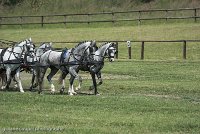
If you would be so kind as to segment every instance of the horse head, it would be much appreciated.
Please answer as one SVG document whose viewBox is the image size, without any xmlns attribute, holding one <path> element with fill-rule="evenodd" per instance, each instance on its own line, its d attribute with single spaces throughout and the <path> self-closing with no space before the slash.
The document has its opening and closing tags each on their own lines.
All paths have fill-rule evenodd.
<svg viewBox="0 0 200 134">
<path fill-rule="evenodd" d="M 109 61 L 112 62 L 114 61 L 114 57 L 117 52 L 116 48 L 116 44 L 114 43 L 108 43 L 109 45 L 105 52 L 105 55 L 108 56 Z"/>
<path fill-rule="evenodd" d="M 116 44 L 114 43 L 108 42 L 106 43 L 105 43 L 102 45 L 100 47 L 95 53 L 95 59 L 98 60 L 103 60 L 104 58 L 108 58 L 110 62 L 114 61 L 114 57 L 117 51 L 116 50 Z"/>
<path fill-rule="evenodd" d="M 30 57 L 34 57 L 35 55 L 35 45 L 33 43 L 31 38 L 25 40 L 26 42 L 24 46 L 24 50 L 25 54 L 29 55 Z"/>
<path fill-rule="evenodd" d="M 36 61 L 35 50 L 35 46 L 32 41 L 31 38 L 30 39 L 26 39 L 25 41 L 26 43 L 24 45 L 24 57 L 22 57 L 24 61 L 24 63 L 28 64 L 32 64 Z"/>
<path fill-rule="evenodd" d="M 52 50 L 53 49 L 52 46 L 52 42 L 48 42 L 50 43 L 44 43 L 38 48 L 40 49 L 44 50 L 42 51 L 45 52 L 49 50 Z"/>
<path fill-rule="evenodd" d="M 97 50 L 94 48 L 98 47 L 96 46 L 96 42 L 94 41 L 87 41 L 79 43 L 77 46 L 76 45 L 73 51 L 73 54 L 77 57 L 74 59 L 78 60 L 82 60 L 86 58 L 84 57 L 87 57 L 93 54 L 95 54 L 93 53 Z"/>
</svg>

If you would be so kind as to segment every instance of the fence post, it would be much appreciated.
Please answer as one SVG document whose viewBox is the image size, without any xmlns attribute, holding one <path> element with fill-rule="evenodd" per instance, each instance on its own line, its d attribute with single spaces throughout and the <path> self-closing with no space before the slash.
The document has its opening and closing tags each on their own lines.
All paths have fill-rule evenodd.
<svg viewBox="0 0 200 134">
<path fill-rule="evenodd" d="M 131 42 L 129 41 L 127 41 L 128 52 L 128 56 L 130 60 L 131 58 Z"/>
<path fill-rule="evenodd" d="M 138 19 L 140 25 L 141 23 L 141 19 L 140 21 L 141 17 L 141 11 L 139 11 L 139 14 Z"/>
<path fill-rule="evenodd" d="M 165 13 L 166 20 L 167 22 L 168 18 L 168 10 L 166 10 L 166 15 Z"/>
<path fill-rule="evenodd" d="M 115 20 L 114 16 L 114 12 L 112 12 L 112 21 L 114 25 Z"/>
<path fill-rule="evenodd" d="M 41 16 L 41 26 L 43 27 L 44 20 L 44 16 Z"/>
<path fill-rule="evenodd" d="M 2 18 L 0 16 L 0 29 L 1 27 Z"/>
<path fill-rule="evenodd" d="M 196 19 L 197 15 L 197 9 L 195 7 L 194 12 L 194 17 L 195 23 L 197 21 L 197 17 Z"/>
<path fill-rule="evenodd" d="M 65 14 L 64 17 L 64 23 L 66 29 L 66 26 L 67 18 Z"/>
<path fill-rule="evenodd" d="M 118 59 L 118 42 L 116 42 L 116 59 Z"/>
<path fill-rule="evenodd" d="M 186 41 L 184 39 L 183 44 L 183 59 L 186 59 L 186 52 L 187 50 L 186 45 Z"/>
<path fill-rule="evenodd" d="M 144 58 L 144 41 L 142 41 L 141 48 L 141 60 L 145 59 Z"/>
<path fill-rule="evenodd" d="M 88 12 L 87 17 L 87 21 L 88 19 L 87 23 L 90 24 L 90 16 Z"/>
<path fill-rule="evenodd" d="M 22 23 L 23 19 L 21 15 L 20 17 L 20 26 L 22 29 Z"/>
</svg>

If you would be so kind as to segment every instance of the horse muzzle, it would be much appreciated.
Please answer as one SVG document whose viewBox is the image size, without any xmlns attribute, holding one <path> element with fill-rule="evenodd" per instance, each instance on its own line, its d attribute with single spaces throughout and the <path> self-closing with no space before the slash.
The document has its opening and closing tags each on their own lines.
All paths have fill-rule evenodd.
<svg viewBox="0 0 200 134">
<path fill-rule="evenodd" d="M 109 61 L 112 62 L 114 61 L 114 58 L 110 58 Z"/>
</svg>

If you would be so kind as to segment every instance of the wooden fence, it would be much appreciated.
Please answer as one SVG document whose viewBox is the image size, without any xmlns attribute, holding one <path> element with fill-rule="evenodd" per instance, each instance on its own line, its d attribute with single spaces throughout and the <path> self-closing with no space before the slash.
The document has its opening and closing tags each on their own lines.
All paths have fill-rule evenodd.
<svg viewBox="0 0 200 134">
<path fill-rule="evenodd" d="M 140 57 L 141 60 L 145 59 L 145 43 L 180 43 L 184 44 L 182 46 L 182 57 L 183 59 L 187 59 L 187 44 L 189 43 L 193 43 L 197 42 L 200 43 L 200 40 L 156 40 L 152 41 L 154 40 L 138 41 L 134 40 L 126 41 L 118 40 L 108 41 L 100 40 L 95 42 L 98 42 L 96 43 L 109 42 L 115 42 L 117 46 L 116 48 L 118 52 L 120 51 L 118 46 L 123 44 L 120 43 L 127 43 L 128 57 L 128 59 L 132 59 L 132 54 L 131 43 L 139 43 L 141 44 Z M 51 43 L 56 44 L 77 44 L 80 42 L 78 41 L 65 41 L 59 42 L 61 41 L 56 41 Z M 9 45 L 17 43 L 15 41 L 11 41 L 2 39 L 0 39 L 0 44 L 4 44 Z M 64 48 L 53 48 L 56 50 L 61 50 Z M 33 42 L 36 44 L 40 44 L 44 42 L 42 42 Z M 118 60 L 118 54 L 117 52 L 116 57 Z"/>
<path fill-rule="evenodd" d="M 141 44 L 140 57 L 141 60 L 145 59 L 145 43 L 180 43 L 184 44 L 182 46 L 182 57 L 183 59 L 187 59 L 187 45 L 188 43 L 192 43 L 196 42 L 200 43 L 200 40 L 164 40 L 166 41 L 158 40 L 140 41 L 131 40 L 129 41 L 122 41 L 118 40 L 108 41 L 100 40 L 102 41 L 95 41 L 98 42 L 115 42 L 117 45 L 117 49 L 118 53 L 120 51 L 118 46 L 123 44 L 120 43 L 127 43 L 127 45 L 128 59 L 132 59 L 132 54 L 131 43 L 139 43 Z M 51 43 L 67 44 L 76 44 L 80 42 L 74 41 L 70 42 L 53 42 Z M 54 48 L 58 50 L 62 49 L 64 48 Z M 117 52 L 116 57 L 118 60 L 118 54 Z M 39 44 L 42 42 L 36 42 Z"/>
<path fill-rule="evenodd" d="M 21 25 L 19 26 L 26 25 L 31 25 L 36 24 L 41 25 L 42 28 L 45 24 L 62 24 L 66 25 L 68 23 L 89 23 L 87 24 L 93 23 L 97 23 L 110 22 L 112 23 L 124 21 L 137 21 L 141 24 L 141 21 L 152 20 L 164 20 L 166 21 L 174 19 L 193 19 L 196 23 L 198 18 L 200 18 L 200 8 L 182 8 L 180 9 L 163 9 L 143 10 L 122 11 L 118 12 L 108 12 L 80 14 L 64 14 L 50 15 L 30 16 L 0 16 L 0 26 L 5 25 Z"/>
</svg>

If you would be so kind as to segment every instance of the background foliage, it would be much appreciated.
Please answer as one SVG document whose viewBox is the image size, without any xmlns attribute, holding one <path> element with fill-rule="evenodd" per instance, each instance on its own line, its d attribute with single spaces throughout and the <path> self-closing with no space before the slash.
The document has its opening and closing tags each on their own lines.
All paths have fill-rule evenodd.
<svg viewBox="0 0 200 134">
<path fill-rule="evenodd" d="M 72 13 L 88 13 L 93 12 L 112 11 L 117 11 L 145 9 L 166 8 L 178 8 L 195 7 L 199 7 L 200 3 L 200 1 L 198 0 L 0 0 L 0 15 L 28 15 L 32 14 L 37 15 L 51 14 Z"/>
</svg>

